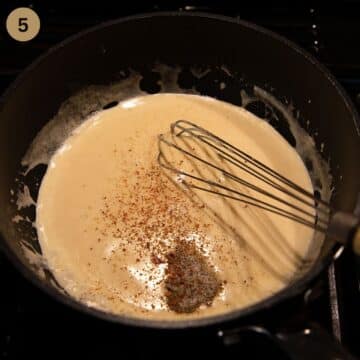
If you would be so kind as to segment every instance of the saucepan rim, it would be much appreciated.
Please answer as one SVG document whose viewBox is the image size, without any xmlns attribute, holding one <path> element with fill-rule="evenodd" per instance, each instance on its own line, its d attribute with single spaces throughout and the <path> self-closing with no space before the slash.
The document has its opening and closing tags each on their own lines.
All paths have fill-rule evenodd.
<svg viewBox="0 0 360 360">
<path fill-rule="evenodd" d="M 166 320 L 149 320 L 123 315 L 112 314 L 86 305 L 69 296 L 62 293 L 37 277 L 30 268 L 24 265 L 12 250 L 1 234 L 1 242 L 5 253 L 21 274 L 46 293 L 61 302 L 77 310 L 104 320 L 121 324 L 144 328 L 171 329 L 199 328 L 204 326 L 217 325 L 252 315 L 259 311 L 268 309 L 305 291 L 315 280 L 319 275 L 343 251 L 344 246 L 335 243 L 328 254 L 321 259 L 316 261 L 312 268 L 302 277 L 266 299 L 244 308 L 231 311 L 224 314 L 195 319 L 170 321 Z M 8 88 L 0 98 L 0 108 L 6 103 L 6 99 L 12 95 L 30 72 L 44 61 L 50 55 L 75 40 L 104 28 L 123 23 L 144 19 L 162 17 L 193 17 L 206 18 L 240 25 L 261 33 L 286 45 L 290 51 L 300 52 L 305 61 L 309 62 L 328 79 L 341 97 L 348 110 L 352 115 L 355 126 L 359 131 L 359 117 L 354 106 L 342 87 L 326 68 L 311 55 L 297 45 L 283 37 L 262 27 L 246 21 L 215 14 L 200 12 L 182 12 L 172 11 L 170 12 L 156 12 L 139 14 L 108 21 L 80 32 L 53 46 L 25 69 Z"/>
</svg>

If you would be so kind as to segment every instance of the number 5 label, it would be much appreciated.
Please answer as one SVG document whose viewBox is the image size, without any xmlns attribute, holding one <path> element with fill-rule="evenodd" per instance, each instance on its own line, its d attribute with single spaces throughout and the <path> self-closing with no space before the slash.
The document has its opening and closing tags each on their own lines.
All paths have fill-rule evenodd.
<svg viewBox="0 0 360 360">
<path fill-rule="evenodd" d="M 40 27 L 40 20 L 36 12 L 29 8 L 17 8 L 10 13 L 7 18 L 6 23 L 6 27 L 9 34 L 15 40 L 23 42 L 28 41 L 32 39 L 39 33 Z"/>
</svg>

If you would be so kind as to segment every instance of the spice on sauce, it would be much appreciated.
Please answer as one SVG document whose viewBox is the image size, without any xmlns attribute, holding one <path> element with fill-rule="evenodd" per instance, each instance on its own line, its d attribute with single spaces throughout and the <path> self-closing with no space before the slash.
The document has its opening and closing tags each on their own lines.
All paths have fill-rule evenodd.
<svg viewBox="0 0 360 360">
<path fill-rule="evenodd" d="M 190 313 L 194 311 L 202 305 L 210 306 L 213 300 L 222 288 L 222 283 L 218 278 L 213 268 L 207 263 L 206 259 L 197 249 L 194 243 L 190 241 L 179 240 L 174 250 L 166 255 L 168 265 L 166 273 L 165 284 L 165 293 L 168 307 L 172 310 L 178 313 Z"/>
<path fill-rule="evenodd" d="M 129 174 L 114 181 L 114 195 L 102 198 L 102 206 L 95 220 L 95 228 L 99 235 L 98 240 L 108 237 L 118 239 L 119 245 L 108 251 L 110 255 L 102 260 L 110 265 L 122 262 L 126 255 L 140 281 L 141 290 L 137 293 L 130 296 L 135 304 L 146 302 L 149 309 L 154 309 L 151 305 L 154 301 L 160 302 L 163 307 L 178 313 L 189 313 L 194 311 L 202 305 L 210 306 L 214 298 L 221 290 L 222 285 L 208 259 L 210 250 L 205 248 L 206 234 L 210 225 L 202 218 L 204 206 L 194 200 L 188 192 L 186 197 L 175 182 L 170 181 L 156 163 L 146 167 L 138 166 Z M 119 272 L 123 273 L 128 271 L 125 266 L 125 270 L 113 268 L 114 273 Z M 165 273 L 162 272 L 161 268 L 165 268 Z M 197 238 L 196 244 L 193 236 Z M 129 190 L 124 192 L 124 188 Z"/>
</svg>

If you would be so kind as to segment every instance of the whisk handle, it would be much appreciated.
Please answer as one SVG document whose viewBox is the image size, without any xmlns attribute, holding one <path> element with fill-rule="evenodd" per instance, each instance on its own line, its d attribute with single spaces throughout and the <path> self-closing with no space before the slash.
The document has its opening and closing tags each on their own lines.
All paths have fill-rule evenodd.
<svg viewBox="0 0 360 360">
<path fill-rule="evenodd" d="M 360 216 L 346 212 L 338 211 L 331 218 L 330 223 L 328 229 L 328 234 L 337 241 L 344 244 L 349 244 L 357 255 L 360 255 Z"/>
<path fill-rule="evenodd" d="M 352 240 L 352 244 L 353 250 L 355 254 L 360 255 L 360 226 L 358 226 L 356 230 Z"/>
</svg>

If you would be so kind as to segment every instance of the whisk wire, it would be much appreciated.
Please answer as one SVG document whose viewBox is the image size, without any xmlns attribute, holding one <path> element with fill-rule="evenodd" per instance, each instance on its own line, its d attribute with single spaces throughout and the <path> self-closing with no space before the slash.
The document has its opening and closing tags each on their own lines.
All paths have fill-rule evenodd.
<svg viewBox="0 0 360 360">
<path fill-rule="evenodd" d="M 218 195 L 250 205 L 289 218 L 302 224 L 316 229 L 322 232 L 326 231 L 326 222 L 321 220 L 316 223 L 296 215 L 286 210 L 260 200 L 254 197 L 209 180 L 206 180 L 190 173 L 181 170 L 177 170 L 170 165 L 166 161 L 162 153 L 159 153 L 158 160 L 159 163 L 162 167 L 174 172 L 178 175 L 182 175 L 206 184 L 229 192 L 238 195 L 238 196 L 227 194 L 223 192 L 217 191 L 190 183 L 185 180 L 181 183 L 189 188 L 191 188 Z"/>
<path fill-rule="evenodd" d="M 207 139 L 212 140 L 216 140 L 217 143 L 224 147 L 249 163 L 259 168 L 268 174 L 274 177 L 285 184 L 309 198 L 313 200 L 315 196 L 310 192 L 306 190 L 261 162 L 214 134 L 207 130 L 189 121 L 185 120 L 179 120 L 171 124 L 171 133 L 176 136 L 180 136 L 184 133 L 188 133 L 201 141 L 214 148 L 218 151 L 224 153 L 224 151 L 212 144 L 205 140 L 205 137 L 200 135 L 194 134 L 193 131 L 198 131 L 207 135 Z M 326 209 L 330 209 L 329 204 L 321 199 L 316 199 L 318 203 L 323 205 Z M 189 128 L 185 128 L 179 124 L 186 124 L 192 126 Z M 174 132 L 177 127 L 181 130 L 179 133 Z M 230 158 L 234 159 L 231 155 L 227 154 Z"/>
<path fill-rule="evenodd" d="M 193 151 L 192 152 L 180 146 L 174 141 L 167 140 L 164 135 L 159 135 L 159 152 L 158 161 L 161 166 L 183 177 L 182 183 L 187 187 L 208 192 L 241 202 L 285 217 L 307 226 L 318 230 L 322 232 L 326 232 L 328 221 L 328 217 L 331 211 L 330 205 L 321 199 L 315 199 L 314 195 L 309 192 L 254 158 L 203 128 L 193 123 L 186 120 L 179 120 L 171 124 L 171 134 L 173 138 L 178 138 L 184 134 L 195 138 L 210 147 L 221 160 L 227 162 L 276 189 L 292 197 L 304 205 L 313 210 L 318 205 L 316 214 L 287 201 L 276 195 L 256 185 L 201 157 Z M 184 155 L 205 165 L 221 173 L 224 177 L 250 189 L 294 210 L 301 214 L 300 215 L 275 205 L 259 199 L 249 194 L 211 180 L 177 168 L 170 163 L 166 158 L 162 150 L 162 144 L 168 145 L 180 152 Z M 195 180 L 210 187 L 200 186 L 186 180 L 187 178 Z M 300 196 L 313 200 L 310 202 Z M 291 191 L 284 186 L 291 187 Z M 326 219 L 321 218 L 320 215 L 326 217 Z"/>
</svg>

